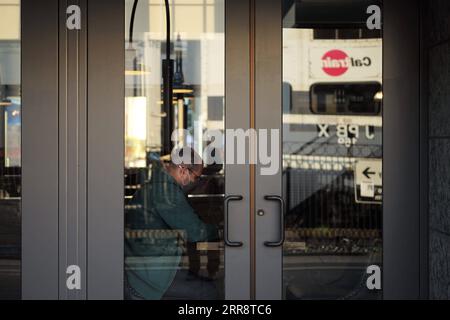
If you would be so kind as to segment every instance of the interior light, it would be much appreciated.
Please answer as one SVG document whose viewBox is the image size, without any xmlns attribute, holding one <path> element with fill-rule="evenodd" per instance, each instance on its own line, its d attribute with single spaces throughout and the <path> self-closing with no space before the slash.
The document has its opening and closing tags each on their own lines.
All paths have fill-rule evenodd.
<svg viewBox="0 0 450 320">
<path fill-rule="evenodd" d="M 126 97 L 125 101 L 126 113 L 126 137 L 139 140 L 145 140 L 147 135 L 147 119 L 146 115 L 147 109 L 147 101 L 146 97 L 138 96 L 140 97 Z"/>
<path fill-rule="evenodd" d="M 173 92 L 177 94 L 186 94 L 193 93 L 193 90 L 191 89 L 174 89 Z"/>
<path fill-rule="evenodd" d="M 161 100 L 156 103 L 159 105 L 163 105 L 164 103 L 164 101 L 161 101 Z M 172 104 L 175 105 L 178 103 L 178 100 L 172 100 Z"/>
<path fill-rule="evenodd" d="M 125 70 L 125 75 L 128 76 L 142 76 L 149 75 L 150 73 L 149 71 L 137 70 Z"/>
<path fill-rule="evenodd" d="M 177 88 L 173 89 L 173 93 L 176 94 L 190 94 L 194 92 L 194 90 L 192 89 L 184 88 L 180 88 L 176 89 Z"/>
<path fill-rule="evenodd" d="M 382 91 L 378 91 L 374 96 L 374 100 L 381 101 L 383 98 L 383 93 Z"/>
</svg>

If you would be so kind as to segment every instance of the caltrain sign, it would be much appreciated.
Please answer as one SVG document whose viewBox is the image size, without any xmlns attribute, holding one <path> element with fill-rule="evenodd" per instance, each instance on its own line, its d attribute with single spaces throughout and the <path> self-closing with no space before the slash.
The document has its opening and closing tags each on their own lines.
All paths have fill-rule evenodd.
<svg viewBox="0 0 450 320">
<path fill-rule="evenodd" d="M 352 79 L 360 81 L 364 79 L 378 80 L 381 81 L 381 57 L 382 53 L 381 46 L 372 46 L 368 47 L 339 48 L 319 47 L 314 47 L 310 48 L 310 73 L 311 79 L 326 79 L 329 81 L 339 81 Z"/>
<path fill-rule="evenodd" d="M 349 68 L 361 68 L 368 67 L 372 64 L 372 60 L 369 56 L 365 56 L 360 58 L 349 57 L 345 51 L 335 49 L 328 51 L 323 55 L 322 60 L 322 68 L 325 73 L 331 76 L 340 76 L 348 71 Z"/>
</svg>

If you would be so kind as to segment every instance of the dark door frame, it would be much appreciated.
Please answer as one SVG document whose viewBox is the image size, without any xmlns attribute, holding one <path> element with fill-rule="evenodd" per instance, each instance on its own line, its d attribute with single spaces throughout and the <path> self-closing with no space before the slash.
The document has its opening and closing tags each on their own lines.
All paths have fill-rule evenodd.
<svg viewBox="0 0 450 320">
<path fill-rule="evenodd" d="M 383 80 L 384 103 L 383 126 L 383 225 L 383 294 L 385 299 L 413 299 L 426 298 L 428 294 L 428 262 L 427 253 L 428 249 L 427 228 L 428 228 L 426 182 L 422 180 L 427 169 L 427 147 L 422 135 L 427 131 L 423 125 L 424 105 L 421 100 L 424 94 L 421 84 L 422 61 L 421 57 L 420 24 L 421 18 L 419 1 L 397 0 L 385 0 L 383 7 Z"/>
</svg>

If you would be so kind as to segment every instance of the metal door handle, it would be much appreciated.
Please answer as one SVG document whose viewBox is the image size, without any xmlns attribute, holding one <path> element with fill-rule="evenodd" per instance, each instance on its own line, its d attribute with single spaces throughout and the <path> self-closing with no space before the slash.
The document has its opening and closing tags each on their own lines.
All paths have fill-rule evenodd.
<svg viewBox="0 0 450 320">
<path fill-rule="evenodd" d="M 240 247 L 244 244 L 242 242 L 234 241 L 229 240 L 228 235 L 228 209 L 228 205 L 230 201 L 240 201 L 244 198 L 243 197 L 238 195 L 230 195 L 225 198 L 224 203 L 224 242 L 227 246 L 232 247 Z"/>
<path fill-rule="evenodd" d="M 272 195 L 268 195 L 264 197 L 265 200 L 270 201 L 276 201 L 280 203 L 280 238 L 279 240 L 274 242 L 266 241 L 264 243 L 265 246 L 270 247 L 277 247 L 282 246 L 285 240 L 285 228 L 284 224 L 285 208 L 285 203 L 283 198 L 279 196 Z"/>
</svg>

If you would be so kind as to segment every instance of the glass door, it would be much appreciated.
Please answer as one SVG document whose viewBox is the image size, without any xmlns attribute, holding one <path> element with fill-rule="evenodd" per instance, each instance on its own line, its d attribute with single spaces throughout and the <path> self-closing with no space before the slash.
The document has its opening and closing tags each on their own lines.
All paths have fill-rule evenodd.
<svg viewBox="0 0 450 320">
<path fill-rule="evenodd" d="M 141 1 L 124 0 L 122 13 L 125 27 L 122 40 L 123 75 L 121 83 L 125 89 L 122 118 L 115 118 L 114 146 L 123 141 L 123 202 L 115 202 L 114 212 L 121 206 L 121 215 L 114 215 L 114 236 L 123 222 L 121 243 L 108 257 L 114 257 L 114 266 L 122 265 L 122 277 L 104 275 L 99 267 L 107 260 L 94 257 L 96 268 L 91 277 L 98 273 L 106 281 L 116 278 L 116 294 L 127 299 L 329 299 L 380 298 L 379 275 L 381 264 L 381 203 L 382 199 L 381 162 L 382 91 L 381 86 L 381 31 L 366 29 L 366 2 L 335 15 L 319 16 L 334 4 L 320 2 L 320 9 L 312 2 L 244 1 Z M 90 179 L 94 182 L 97 172 L 92 171 Z M 369 284 L 369 272 L 376 274 Z"/>
<path fill-rule="evenodd" d="M 212 1 L 194 0 L 184 1 L 138 0 L 125 0 L 125 76 L 124 188 L 124 299 L 202 299 L 248 298 L 248 271 L 241 272 L 248 268 L 248 211 L 246 201 L 248 179 L 246 166 L 225 166 L 225 134 L 233 127 L 247 129 L 248 105 L 232 96 L 246 98 L 245 81 L 246 63 L 238 60 L 236 54 L 246 54 L 245 41 L 239 41 L 237 32 L 239 25 L 245 30 L 248 17 L 240 13 L 249 11 L 244 2 L 216 0 Z M 240 79 L 232 77 L 238 70 L 245 76 Z M 226 89 L 227 75 L 233 81 Z"/>
<path fill-rule="evenodd" d="M 367 29 L 368 5 L 380 6 L 380 1 L 294 0 L 45 0 L 38 6 L 31 0 L 0 0 L 0 100 L 2 127 L 0 135 L 4 159 L 1 166 L 0 271 L 1 298 L 48 299 L 376 299 L 383 297 L 415 297 L 419 287 L 416 275 L 427 273 L 417 265 L 425 251 L 417 239 L 424 218 L 419 213 L 419 147 L 412 137 L 419 131 L 418 60 L 398 51 L 416 52 L 414 33 L 403 39 L 403 27 L 411 27 L 412 16 L 398 4 L 386 4 L 385 37 L 380 29 Z M 65 24 L 72 15 L 79 15 L 80 29 Z M 387 52 L 385 82 L 382 71 L 382 48 Z M 386 285 L 381 289 L 381 268 Z M 383 142 L 383 129 L 391 139 Z"/>
<path fill-rule="evenodd" d="M 312 2 L 304 5 L 296 4 L 285 10 L 294 14 L 295 19 L 284 18 L 283 26 L 283 191 L 286 204 L 285 241 L 283 248 L 283 293 L 285 299 L 378 299 L 382 297 L 380 272 L 382 264 L 382 74 L 382 33 L 380 29 L 370 29 L 366 26 L 367 14 L 367 3 L 352 3 L 346 13 L 324 18 L 326 11 L 338 12 L 334 6 L 345 6 L 345 3 L 335 3 L 316 8 Z M 377 272 L 378 279 L 368 279 L 373 272 Z"/>
<path fill-rule="evenodd" d="M 383 104 L 382 77 L 382 33 L 380 29 L 368 29 L 368 5 L 377 5 L 380 9 L 380 3 L 363 1 L 283 1 L 283 5 L 268 1 L 257 1 L 256 18 L 256 93 L 256 125 L 258 129 L 271 129 L 282 132 L 279 138 L 273 136 L 269 148 L 279 145 L 280 170 L 270 175 L 256 170 L 256 297 L 278 299 L 381 299 L 382 237 L 382 109 Z M 280 12 L 282 20 L 275 18 L 273 12 Z M 282 25 L 282 33 L 272 30 Z M 282 74 L 282 79 L 277 78 L 276 74 Z"/>
<path fill-rule="evenodd" d="M 382 138 L 383 120 L 382 59 L 383 37 L 380 29 L 367 29 L 368 5 L 380 6 L 380 2 L 364 1 L 202 1 L 119 0 L 112 2 L 89 3 L 91 23 L 89 73 L 91 98 L 88 131 L 88 187 L 92 194 L 88 201 L 88 214 L 88 298 L 173 299 L 376 299 L 382 298 L 381 277 L 383 249 L 383 225 Z M 105 21 L 124 21 L 112 31 Z M 110 62 L 104 63 L 105 51 Z"/>
</svg>

